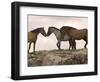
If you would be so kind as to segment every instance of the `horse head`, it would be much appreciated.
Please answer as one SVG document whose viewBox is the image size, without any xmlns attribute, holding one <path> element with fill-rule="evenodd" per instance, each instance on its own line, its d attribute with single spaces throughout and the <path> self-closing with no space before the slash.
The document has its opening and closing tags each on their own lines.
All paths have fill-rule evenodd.
<svg viewBox="0 0 100 82">
<path fill-rule="evenodd" d="M 43 27 L 42 27 L 40 28 L 39 29 L 40 33 L 44 36 L 46 37 L 46 33 Z"/>
<path fill-rule="evenodd" d="M 54 32 L 56 28 L 52 26 L 48 28 L 47 36 L 49 36 Z"/>
</svg>

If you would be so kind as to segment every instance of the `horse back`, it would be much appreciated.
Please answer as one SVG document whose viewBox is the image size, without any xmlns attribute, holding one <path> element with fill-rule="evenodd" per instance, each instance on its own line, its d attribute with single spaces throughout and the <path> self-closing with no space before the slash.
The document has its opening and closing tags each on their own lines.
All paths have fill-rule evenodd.
<svg viewBox="0 0 100 82">
<path fill-rule="evenodd" d="M 67 35 L 72 38 L 79 40 L 83 38 L 87 38 L 87 34 L 88 30 L 87 29 L 83 29 L 79 30 L 75 28 L 67 26 L 63 26 L 61 29 L 62 34 L 63 36 Z"/>
<path fill-rule="evenodd" d="M 64 26 L 59 30 L 67 30 L 76 29 L 76 28 L 69 26 Z"/>
<path fill-rule="evenodd" d="M 60 29 L 62 33 L 67 33 L 68 35 L 69 31 L 74 30 L 76 30 L 76 28 L 68 26 L 64 26 Z"/>
</svg>

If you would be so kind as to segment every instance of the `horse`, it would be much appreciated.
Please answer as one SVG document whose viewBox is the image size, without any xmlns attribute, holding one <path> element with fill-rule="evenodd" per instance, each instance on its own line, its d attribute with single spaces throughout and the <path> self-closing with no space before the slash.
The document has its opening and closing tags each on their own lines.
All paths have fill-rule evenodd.
<svg viewBox="0 0 100 82">
<path fill-rule="evenodd" d="M 64 26 L 60 29 L 64 36 L 64 34 L 66 34 L 70 36 L 72 40 L 73 43 L 73 40 L 79 40 L 83 39 L 86 43 L 84 46 L 85 49 L 88 43 L 88 39 L 87 41 L 88 37 L 88 30 L 86 29 L 72 29 L 68 30 L 68 27 L 70 26 Z M 74 28 L 72 27 L 71 27 L 69 28 Z M 74 43 L 74 45 L 75 45 L 75 44 Z"/>
<path fill-rule="evenodd" d="M 53 33 L 54 33 L 58 41 L 57 44 L 56 44 L 59 50 L 62 48 L 60 48 L 61 44 L 61 41 L 69 41 L 69 50 L 72 46 L 71 42 L 72 44 L 71 39 L 69 36 L 69 35 L 66 34 L 66 35 L 62 37 L 62 32 L 60 31 L 61 30 L 55 27 L 52 26 L 48 28 L 47 36 L 49 36 Z M 75 42 L 74 39 L 73 41 Z"/>
<path fill-rule="evenodd" d="M 73 38 L 69 35 L 69 31 L 73 29 L 74 31 L 76 28 L 69 26 L 64 26 L 60 28 L 61 34 L 62 34 L 62 38 L 67 35 L 70 37 L 70 43 L 71 47 L 70 45 L 69 50 L 72 46 L 72 49 L 76 49 L 76 43 L 74 39 L 71 39 Z M 64 28 L 66 28 L 66 33 L 61 30 Z"/>
<path fill-rule="evenodd" d="M 43 27 L 41 27 L 34 30 L 30 30 L 32 31 L 28 32 L 28 41 L 29 43 L 28 54 L 32 43 L 34 43 L 33 48 L 33 52 L 35 55 L 35 46 L 37 39 L 38 34 L 40 33 L 45 37 L 46 37 L 46 33 Z"/>
</svg>

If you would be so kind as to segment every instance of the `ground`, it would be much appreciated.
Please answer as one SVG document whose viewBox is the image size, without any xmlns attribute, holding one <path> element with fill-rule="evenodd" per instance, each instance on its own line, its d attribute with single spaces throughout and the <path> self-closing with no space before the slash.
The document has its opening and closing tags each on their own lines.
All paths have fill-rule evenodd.
<svg viewBox="0 0 100 82">
<path fill-rule="evenodd" d="M 29 67 L 38 66 L 43 66 L 58 65 L 70 65 L 83 64 L 87 64 L 88 63 L 87 60 L 88 54 L 87 49 L 78 49 L 76 50 L 48 50 L 36 51 L 36 52 L 35 56 L 33 53 L 28 54 L 28 65 Z"/>
</svg>

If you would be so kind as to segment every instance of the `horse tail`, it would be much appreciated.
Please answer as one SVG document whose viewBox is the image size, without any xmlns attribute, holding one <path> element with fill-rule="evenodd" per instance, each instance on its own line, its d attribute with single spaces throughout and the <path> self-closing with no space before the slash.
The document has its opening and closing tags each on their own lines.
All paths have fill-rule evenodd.
<svg viewBox="0 0 100 82">
<path fill-rule="evenodd" d="M 84 37 L 83 39 L 87 41 L 88 37 L 88 30 L 87 29 L 83 29 L 83 33 Z"/>
<path fill-rule="evenodd" d="M 88 34 L 88 30 L 87 29 L 83 29 L 85 30 L 85 35 L 87 38 Z"/>
</svg>

